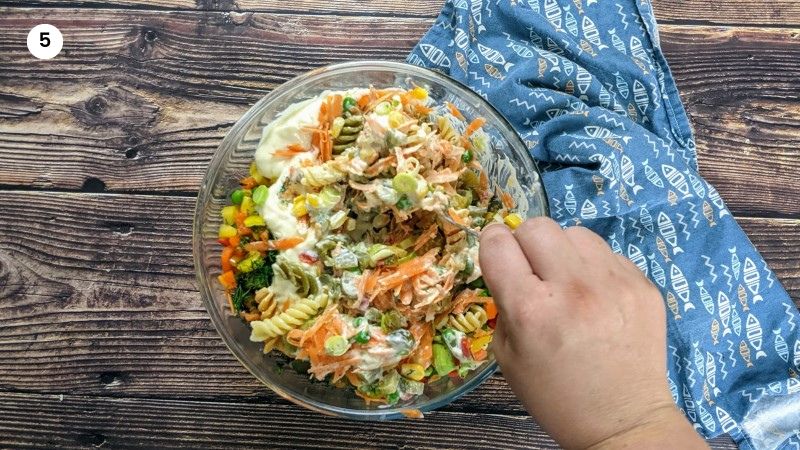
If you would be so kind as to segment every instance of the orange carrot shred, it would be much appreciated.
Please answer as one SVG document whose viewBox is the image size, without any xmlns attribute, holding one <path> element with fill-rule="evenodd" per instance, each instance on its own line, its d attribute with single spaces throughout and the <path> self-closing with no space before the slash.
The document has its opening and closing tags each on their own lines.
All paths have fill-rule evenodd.
<svg viewBox="0 0 800 450">
<path fill-rule="evenodd" d="M 273 247 L 278 250 L 286 250 L 295 247 L 304 241 L 304 238 L 297 236 L 294 236 L 271 241 Z"/>
<path fill-rule="evenodd" d="M 463 121 L 464 117 L 462 113 L 460 112 L 456 106 L 449 102 L 445 102 L 451 114 L 458 119 Z"/>
<path fill-rule="evenodd" d="M 480 117 L 475 119 L 466 127 L 464 135 L 466 136 L 470 136 L 472 134 L 480 128 L 485 124 L 485 119 L 484 119 Z"/>
<path fill-rule="evenodd" d="M 514 208 L 515 204 L 515 202 L 513 198 L 509 193 L 505 192 L 501 192 L 501 193 L 500 197 L 503 204 L 506 208 L 510 209 Z"/>
</svg>

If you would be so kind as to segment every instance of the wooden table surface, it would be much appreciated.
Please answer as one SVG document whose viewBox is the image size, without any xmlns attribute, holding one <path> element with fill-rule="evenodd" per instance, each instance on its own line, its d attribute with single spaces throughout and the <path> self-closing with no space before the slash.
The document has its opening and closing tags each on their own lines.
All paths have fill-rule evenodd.
<svg viewBox="0 0 800 450">
<path fill-rule="evenodd" d="M 472 393 L 418 422 L 356 423 L 310 413 L 277 397 L 245 371 L 223 345 L 201 304 L 193 269 L 190 228 L 196 193 L 210 158 L 226 132 L 253 103 L 287 79 L 321 65 L 353 59 L 401 60 L 433 22 L 442 0 L 236 0 L 63 0 L 3 1 L 0 10 L 0 447 L 19 445 L 82 447 L 364 447 L 551 448 L 556 446 L 524 412 L 499 374 Z M 664 49 L 696 131 L 702 174 L 716 187 L 796 302 L 800 302 L 800 8 L 797 0 L 661 0 L 655 5 Z M 37 61 L 29 53 L 24 42 L 29 29 L 40 23 L 54 24 L 64 33 L 64 51 L 52 61 Z M 728 438 L 714 440 L 715 448 L 734 448 Z"/>
</svg>

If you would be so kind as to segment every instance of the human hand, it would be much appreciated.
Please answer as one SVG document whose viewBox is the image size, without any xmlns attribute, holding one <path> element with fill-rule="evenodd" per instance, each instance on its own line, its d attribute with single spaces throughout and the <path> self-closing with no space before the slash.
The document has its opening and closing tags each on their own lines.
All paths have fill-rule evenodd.
<svg viewBox="0 0 800 450">
<path fill-rule="evenodd" d="M 612 252 L 604 240 L 584 227 L 573 227 L 563 230 L 550 218 L 535 218 L 527 221 L 513 232 L 501 224 L 487 227 L 481 235 L 480 262 L 483 276 L 499 308 L 493 350 L 508 382 L 525 407 L 554 439 L 566 448 L 708 448 L 673 403 L 666 381 L 666 340 L 665 307 L 659 291 L 629 260 Z"/>
</svg>

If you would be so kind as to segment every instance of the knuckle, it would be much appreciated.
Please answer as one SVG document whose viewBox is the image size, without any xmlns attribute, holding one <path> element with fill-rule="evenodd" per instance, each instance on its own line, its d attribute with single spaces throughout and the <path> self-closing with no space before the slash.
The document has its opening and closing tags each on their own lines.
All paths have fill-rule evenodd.
<svg viewBox="0 0 800 450">
<path fill-rule="evenodd" d="M 550 232 L 551 233 L 558 230 L 561 230 L 560 226 L 554 221 L 547 217 L 537 217 L 528 219 L 517 228 L 516 233 L 533 234 L 537 235 Z"/>
</svg>

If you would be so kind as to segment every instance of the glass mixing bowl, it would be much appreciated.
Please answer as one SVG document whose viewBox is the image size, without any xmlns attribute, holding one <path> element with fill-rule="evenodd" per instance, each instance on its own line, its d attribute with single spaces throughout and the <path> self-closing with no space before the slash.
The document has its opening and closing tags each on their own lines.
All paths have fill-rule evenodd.
<svg viewBox="0 0 800 450">
<path fill-rule="evenodd" d="M 250 109 L 227 134 L 214 156 L 199 191 L 193 226 L 193 248 L 196 272 L 204 304 L 215 327 L 232 353 L 255 377 L 284 398 L 315 411 L 355 419 L 393 419 L 429 411 L 445 405 L 474 388 L 494 373 L 497 367 L 493 356 L 461 381 L 446 377 L 426 386 L 424 394 L 408 402 L 389 407 L 367 404 L 351 390 L 337 388 L 313 381 L 291 369 L 282 355 L 262 354 L 262 345 L 249 341 L 250 329 L 242 320 L 230 314 L 224 290 L 215 279 L 220 272 L 220 246 L 217 242 L 217 232 L 221 221 L 220 212 L 228 201 L 228 195 L 247 173 L 264 128 L 281 112 L 295 102 L 315 97 L 326 90 L 342 90 L 373 85 L 377 88 L 423 86 L 436 103 L 451 102 L 462 112 L 468 122 L 480 116 L 487 119 L 483 129 L 490 137 L 490 149 L 481 155 L 480 159 L 492 182 L 509 192 L 517 201 L 519 214 L 529 217 L 547 215 L 547 205 L 538 169 L 523 143 L 506 120 L 486 101 L 457 82 L 441 74 L 409 64 L 371 61 L 338 64 L 316 69 L 287 82 L 267 95 Z"/>
</svg>

